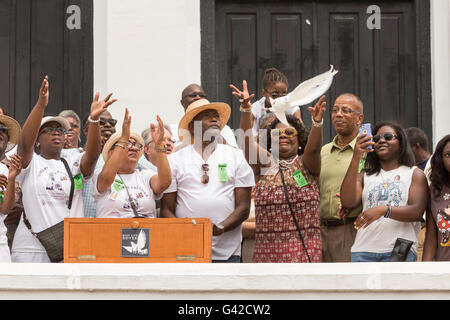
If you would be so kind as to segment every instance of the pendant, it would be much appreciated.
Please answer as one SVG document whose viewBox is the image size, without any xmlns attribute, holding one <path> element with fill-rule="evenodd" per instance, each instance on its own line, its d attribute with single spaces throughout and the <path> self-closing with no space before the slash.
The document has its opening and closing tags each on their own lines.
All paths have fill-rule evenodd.
<svg viewBox="0 0 450 320">
<path fill-rule="evenodd" d="M 450 194 L 449 193 L 445 193 L 443 196 L 443 199 L 447 201 L 448 200 L 450 199 Z"/>
</svg>

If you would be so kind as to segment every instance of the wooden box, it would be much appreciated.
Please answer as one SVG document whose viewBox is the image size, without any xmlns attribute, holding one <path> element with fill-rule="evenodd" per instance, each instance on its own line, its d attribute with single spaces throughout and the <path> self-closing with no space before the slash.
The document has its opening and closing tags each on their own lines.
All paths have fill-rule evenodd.
<svg viewBox="0 0 450 320">
<path fill-rule="evenodd" d="M 172 218 L 137 219 L 107 218 L 65 218 L 64 223 L 64 263 L 90 263 L 115 263 L 184 262 L 211 262 L 212 228 L 211 220 L 204 218 Z"/>
</svg>

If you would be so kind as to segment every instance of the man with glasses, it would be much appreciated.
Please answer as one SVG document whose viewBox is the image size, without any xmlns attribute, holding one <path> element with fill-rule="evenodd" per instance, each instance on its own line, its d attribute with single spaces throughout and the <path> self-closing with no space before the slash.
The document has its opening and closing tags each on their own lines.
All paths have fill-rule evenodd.
<svg viewBox="0 0 450 320">
<path fill-rule="evenodd" d="M 322 242 L 322 262 L 351 262 L 351 256 L 350 250 L 355 238 L 356 234 L 353 224 L 357 217 L 360 213 L 362 208 L 358 207 L 350 211 L 340 207 L 340 201 L 339 197 L 340 187 L 344 178 L 353 155 L 353 151 L 359 131 L 359 127 L 364 118 L 363 113 L 363 104 L 359 97 L 353 94 L 346 93 L 339 96 L 331 109 L 332 123 L 337 134 L 331 142 L 323 146 L 321 152 L 321 159 L 322 163 L 320 177 L 320 215 Z"/>
<path fill-rule="evenodd" d="M 200 85 L 194 83 L 187 86 L 182 92 L 180 103 L 182 106 L 185 112 L 190 104 L 198 100 L 208 98 L 203 89 Z M 232 129 L 226 124 L 221 131 L 221 135 L 226 143 L 234 147 L 238 148 L 235 135 Z M 178 124 L 171 124 L 169 126 L 172 133 L 172 139 L 174 142 L 175 147 L 181 147 L 181 141 L 178 135 Z"/>
<path fill-rule="evenodd" d="M 241 150 L 225 144 L 218 143 L 221 131 L 227 122 L 231 113 L 230 105 L 223 103 L 211 103 L 205 99 L 201 99 L 192 103 L 187 109 L 185 115 L 179 123 L 180 137 L 187 146 L 170 155 L 169 160 L 172 171 L 172 183 L 163 196 L 161 208 L 161 216 L 168 218 L 208 218 L 213 222 L 212 262 L 240 262 L 242 234 L 241 232 L 242 222 L 248 218 L 250 206 L 251 190 L 254 185 L 254 175 Z M 185 135 L 183 131 L 189 131 L 190 135 Z"/>
</svg>

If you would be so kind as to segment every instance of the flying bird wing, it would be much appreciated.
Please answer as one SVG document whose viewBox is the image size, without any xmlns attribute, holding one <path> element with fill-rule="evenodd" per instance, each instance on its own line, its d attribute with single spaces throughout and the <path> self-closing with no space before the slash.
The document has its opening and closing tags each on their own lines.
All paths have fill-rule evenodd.
<svg viewBox="0 0 450 320">
<path fill-rule="evenodd" d="M 145 230 L 141 230 L 138 236 L 137 243 L 137 247 L 140 252 L 144 247 L 145 247 L 147 242 L 146 235 L 144 231 Z"/>
<path fill-rule="evenodd" d="M 312 102 L 324 94 L 330 87 L 333 81 L 334 75 L 338 73 L 331 64 L 331 69 L 327 71 L 303 82 L 299 85 L 291 92 L 288 94 L 291 107 L 300 106 L 308 104 Z"/>
<path fill-rule="evenodd" d="M 286 117 L 285 112 L 284 110 L 273 110 L 273 111 L 276 116 L 280 121 L 282 123 L 286 125 L 286 126 L 290 126 L 288 122 Z"/>
</svg>

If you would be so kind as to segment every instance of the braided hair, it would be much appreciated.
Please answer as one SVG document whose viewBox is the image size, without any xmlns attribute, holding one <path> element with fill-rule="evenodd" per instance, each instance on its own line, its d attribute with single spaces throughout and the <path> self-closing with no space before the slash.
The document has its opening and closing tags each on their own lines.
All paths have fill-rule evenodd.
<svg viewBox="0 0 450 320">
<path fill-rule="evenodd" d="M 269 86 L 279 82 L 280 82 L 284 83 L 288 88 L 288 80 L 286 76 L 281 72 L 277 69 L 272 67 L 273 68 L 267 68 L 264 73 L 264 75 L 262 81 L 262 88 L 266 90 Z"/>
</svg>

